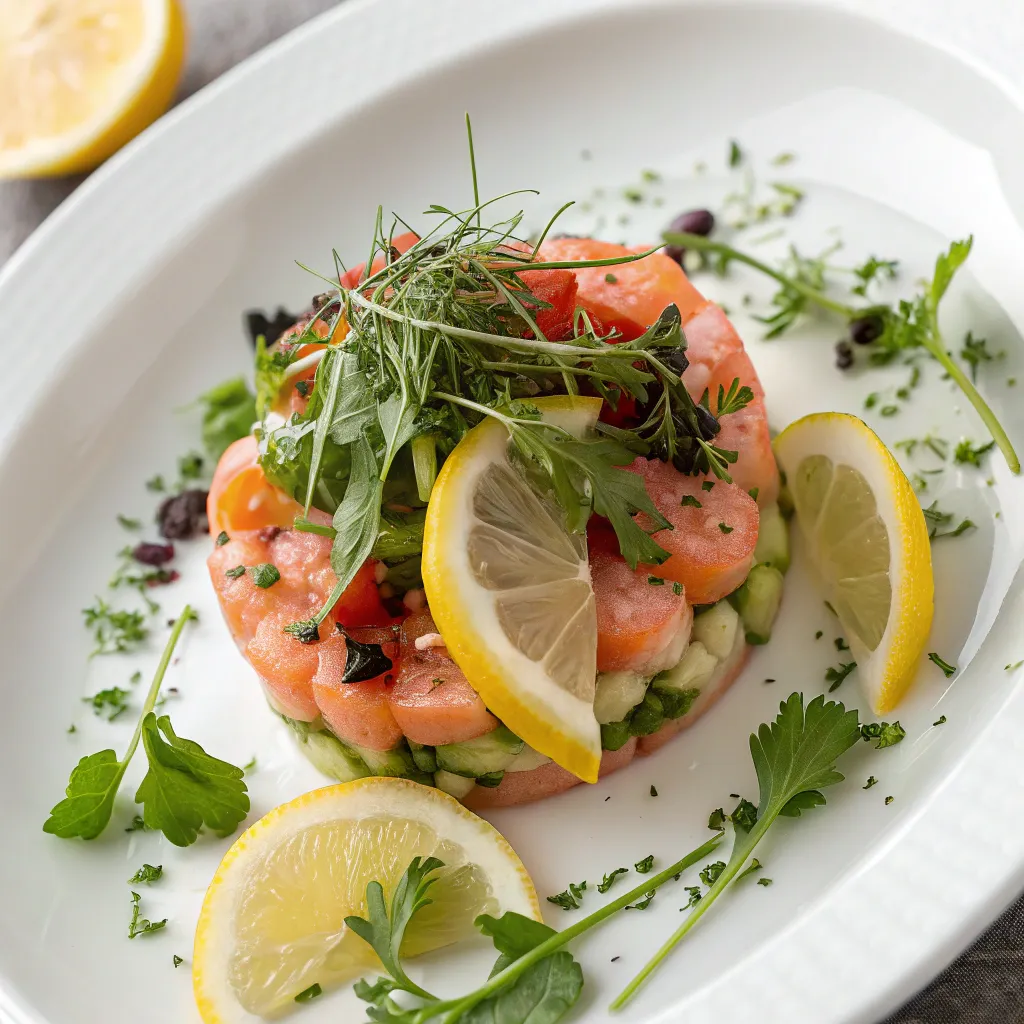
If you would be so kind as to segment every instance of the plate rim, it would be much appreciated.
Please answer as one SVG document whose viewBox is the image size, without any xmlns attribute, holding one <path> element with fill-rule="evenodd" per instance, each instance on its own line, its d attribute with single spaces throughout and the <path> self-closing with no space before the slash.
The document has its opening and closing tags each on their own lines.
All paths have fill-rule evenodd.
<svg viewBox="0 0 1024 1024">
<path fill-rule="evenodd" d="M 264 143 L 255 156 L 241 146 L 218 153 L 219 165 L 202 169 L 207 181 L 219 170 L 225 175 L 199 202 L 191 189 L 192 213 L 176 223 L 168 210 L 154 211 L 155 230 L 131 267 L 115 264 L 121 270 L 85 303 L 86 315 L 55 332 L 59 342 L 45 354 L 20 351 L 11 376 L 36 383 L 19 389 L 0 410 L 0 437 L 18 437 L 19 424 L 43 397 L 47 364 L 82 347 L 94 324 L 187 238 L 188 226 L 223 208 L 239 185 L 247 187 L 335 122 L 406 83 L 471 54 L 476 45 L 499 45 L 542 29 L 638 6 L 638 0 L 563 0 L 555 9 L 544 0 L 519 0 L 483 31 L 464 15 L 472 0 L 348 0 L 286 34 L 189 97 L 89 177 L 22 244 L 0 270 L 0 330 L 15 325 L 44 298 L 50 271 L 62 258 L 86 264 L 91 247 L 118 249 L 116 236 L 133 204 L 159 199 L 159 185 L 173 175 L 197 178 L 189 144 L 202 138 L 205 123 L 249 105 L 247 129 Z M 1024 804 L 1024 779 L 1007 778 L 1005 766 L 1021 760 L 1024 730 L 1024 693 L 1008 689 L 1001 709 L 965 750 L 959 763 L 881 845 L 801 912 L 788 927 L 702 988 L 647 1018 L 650 1023 L 719 1021 L 722 996 L 727 990 L 735 1010 L 738 989 L 750 990 L 748 1010 L 766 1021 L 785 1021 L 811 1011 L 821 1024 L 873 1021 L 912 996 L 972 941 L 1024 888 L 1024 836 L 993 835 L 990 823 L 1006 802 Z M 343 34 L 355 23 L 386 26 L 394 49 L 406 38 L 409 60 L 391 60 L 388 70 L 353 94 L 313 113 L 288 59 L 320 35 Z M 812 0 L 639 0 L 647 8 L 771 7 L 782 11 L 850 19 L 935 51 L 999 91 L 1024 118 L 1024 95 L 998 70 L 952 44 L 896 27 L 881 17 L 847 5 Z M 1024 611 L 1024 571 L 1019 569 L 994 626 L 966 672 L 980 675 L 982 661 Z M 938 907 L 935 895 L 954 871 L 933 863 L 936 838 L 964 864 L 984 856 L 987 873 L 960 874 L 959 904 Z M 0 1019 L 15 1024 L 47 1024 L 19 993 L 16 979 L 0 977 Z M 858 977 L 842 1010 L 829 1006 L 829 991 L 848 969 L 838 961 L 859 947 Z M 917 922 L 904 910 L 884 927 L 865 918 L 866 898 L 886 906 L 886 893 L 921 912 Z M 0 492 L 9 474 L 7 456 L 0 458 Z M 1006 780 L 997 796 L 986 784 L 995 775 Z M 394 38 L 394 24 L 404 24 L 403 35 Z M 422 46 L 425 31 L 435 45 Z"/>
</svg>

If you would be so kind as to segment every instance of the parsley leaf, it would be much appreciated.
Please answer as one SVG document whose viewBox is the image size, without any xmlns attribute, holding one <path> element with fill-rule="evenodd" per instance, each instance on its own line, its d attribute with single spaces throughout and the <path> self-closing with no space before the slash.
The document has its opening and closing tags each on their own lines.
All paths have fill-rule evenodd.
<svg viewBox="0 0 1024 1024">
<path fill-rule="evenodd" d="M 902 741 L 906 734 L 905 730 L 898 721 L 891 723 L 886 722 L 878 723 L 867 723 L 861 726 L 860 730 L 861 738 L 866 741 L 876 739 L 875 749 L 892 746 Z"/>
<path fill-rule="evenodd" d="M 402 989 L 428 1000 L 436 998 L 408 979 L 400 962 L 400 949 L 408 923 L 416 913 L 433 902 L 427 894 L 437 878 L 436 871 L 444 866 L 443 862 L 433 857 L 424 858 L 414 857 L 394 889 L 389 910 L 385 902 L 383 888 L 377 880 L 369 882 L 366 889 L 367 918 L 351 915 L 345 918 L 344 924 L 370 945 L 387 971 L 399 984 Z"/>
<path fill-rule="evenodd" d="M 233 781 L 232 772 L 240 779 L 241 771 L 206 755 L 196 744 L 175 737 L 166 718 L 160 719 L 160 727 L 173 740 L 171 747 L 158 736 L 156 718 L 152 711 L 176 645 L 185 625 L 194 618 L 187 605 L 175 622 L 141 711 L 140 717 L 123 759 L 118 760 L 115 750 L 108 749 L 83 757 L 71 772 L 65 798 L 55 805 L 43 826 L 44 831 L 62 838 L 93 839 L 103 831 L 110 821 L 117 792 L 129 763 L 143 738 L 151 766 L 136 798 L 141 802 L 143 792 L 167 800 L 166 806 L 153 799 L 144 809 L 143 827 L 162 828 L 171 826 L 172 815 L 177 811 L 190 818 L 195 812 L 209 819 L 208 824 L 228 834 L 246 814 L 249 806 L 244 783 Z M 185 793 L 194 791 L 203 804 L 200 810 L 185 808 L 182 803 Z M 175 822 L 167 837 L 180 846 L 182 835 Z M 185 786 L 173 784 L 172 770 L 181 777 L 190 776 Z M 141 827 L 138 815 L 130 830 Z M 229 830 L 226 825 L 231 816 L 236 819 Z M 215 812 L 210 806 L 218 802 Z"/>
<path fill-rule="evenodd" d="M 717 861 L 707 865 L 700 871 L 700 879 L 705 885 L 710 886 L 716 881 L 724 870 L 726 866 L 725 861 Z"/>
<path fill-rule="evenodd" d="M 934 663 L 943 673 L 946 678 L 952 677 L 957 670 L 957 666 L 944 661 L 936 652 L 929 652 L 928 659 Z"/>
<path fill-rule="evenodd" d="M 281 579 L 281 575 L 277 567 L 269 563 L 262 563 L 254 566 L 249 570 L 254 584 L 259 588 L 266 589 L 270 587 Z"/>
</svg>

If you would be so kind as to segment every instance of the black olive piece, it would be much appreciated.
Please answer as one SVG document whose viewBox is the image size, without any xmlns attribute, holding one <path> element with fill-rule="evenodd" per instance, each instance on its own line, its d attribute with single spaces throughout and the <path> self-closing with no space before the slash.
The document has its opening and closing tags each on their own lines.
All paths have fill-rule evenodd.
<svg viewBox="0 0 1024 1024">
<path fill-rule="evenodd" d="M 709 441 L 718 435 L 721 429 L 720 424 L 716 416 L 710 412 L 707 408 L 700 404 L 696 404 L 694 408 L 702 440 Z"/>
<path fill-rule="evenodd" d="M 153 566 L 160 566 L 172 560 L 174 556 L 174 545 L 170 543 L 166 544 L 147 542 L 141 542 L 135 546 L 132 552 L 133 559 L 142 564 Z"/>
<path fill-rule="evenodd" d="M 881 317 L 872 315 L 852 320 L 849 325 L 849 335 L 851 340 L 858 345 L 866 345 L 872 343 L 882 335 L 884 327 Z"/>
<path fill-rule="evenodd" d="M 255 348 L 258 337 L 263 336 L 267 344 L 271 344 L 300 318 L 297 314 L 290 313 L 282 307 L 278 307 L 274 317 L 270 318 L 261 310 L 250 310 L 245 312 L 244 317 L 245 324 L 251 343 Z"/>
<path fill-rule="evenodd" d="M 190 539 L 200 533 L 206 532 L 208 528 L 206 511 L 207 491 L 200 489 L 190 489 L 165 499 L 158 509 L 157 518 L 160 534 L 167 539 L 176 540 Z"/>
<path fill-rule="evenodd" d="M 855 361 L 853 351 L 848 342 L 844 341 L 840 341 L 835 345 L 836 357 L 836 366 L 843 371 L 853 366 Z"/>
<path fill-rule="evenodd" d="M 677 348 L 671 350 L 664 354 L 659 354 L 658 358 L 670 370 L 680 376 L 685 372 L 689 365 L 689 360 L 683 348 Z"/>
<path fill-rule="evenodd" d="M 708 209 L 696 209 L 682 213 L 671 222 L 667 230 L 683 232 L 707 237 L 713 232 L 715 225 L 714 215 Z M 679 246 L 671 245 L 666 245 L 663 252 L 676 262 L 681 264 L 685 255 L 685 249 Z"/>
<path fill-rule="evenodd" d="M 341 625 L 337 624 L 338 631 L 344 636 L 346 647 L 346 660 L 341 682 L 345 684 L 366 681 L 377 677 L 394 668 L 392 660 L 384 654 L 382 644 L 362 643 L 351 638 Z"/>
</svg>

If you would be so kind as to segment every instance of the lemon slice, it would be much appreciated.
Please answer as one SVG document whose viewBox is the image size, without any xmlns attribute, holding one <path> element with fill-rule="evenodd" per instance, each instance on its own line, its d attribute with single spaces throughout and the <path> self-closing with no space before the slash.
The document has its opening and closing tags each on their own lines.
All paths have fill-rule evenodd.
<svg viewBox="0 0 1024 1024">
<path fill-rule="evenodd" d="M 824 413 L 804 417 L 784 430 L 774 442 L 777 459 L 787 478 L 800 527 L 830 603 L 840 621 L 858 668 L 858 675 L 876 714 L 885 714 L 900 702 L 911 682 L 928 637 L 933 613 L 933 579 L 928 531 L 919 502 L 903 471 L 879 437 L 859 418 L 846 414 Z"/>
<path fill-rule="evenodd" d="M 0 0 L 0 177 L 32 177 L 74 173 L 95 167 L 161 115 L 171 103 L 184 59 L 185 27 L 178 0 Z"/>
<path fill-rule="evenodd" d="M 600 730 L 593 711 L 596 673 L 596 612 L 584 537 L 568 533 L 560 507 L 534 491 L 508 457 L 508 433 L 501 423 L 489 418 L 468 433 L 447 459 L 432 490 L 426 517 L 422 569 L 430 610 L 452 656 L 489 709 L 528 745 L 586 781 L 596 782 L 601 754 Z M 601 405 L 601 399 L 562 397 L 536 400 L 543 418 L 580 437 L 594 427 Z"/>
<path fill-rule="evenodd" d="M 346 915 L 366 916 L 365 888 L 372 879 L 381 882 L 388 906 L 395 886 L 414 856 L 436 856 L 445 863 L 429 893 L 433 902 L 413 916 L 402 945 L 403 956 L 413 956 L 453 943 L 474 932 L 473 921 L 478 914 L 514 911 L 538 920 L 541 914 L 533 885 L 516 853 L 493 827 L 440 791 L 402 779 L 373 777 L 313 791 L 275 809 L 246 831 L 228 851 L 209 886 L 197 926 L 193 965 L 194 992 L 203 1024 L 249 1024 L 294 1005 L 294 997 L 317 983 L 324 991 L 381 966 L 368 945 L 344 925 Z"/>
</svg>

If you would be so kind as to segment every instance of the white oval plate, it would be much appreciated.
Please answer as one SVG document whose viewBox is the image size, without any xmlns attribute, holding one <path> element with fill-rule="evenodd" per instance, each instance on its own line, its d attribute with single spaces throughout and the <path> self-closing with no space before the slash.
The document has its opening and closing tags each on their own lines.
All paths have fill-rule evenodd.
<svg viewBox="0 0 1024 1024">
<path fill-rule="evenodd" d="M 0 1020 L 22 1024 L 195 1021 L 187 967 L 197 906 L 226 843 L 205 839 L 184 852 L 141 832 L 127 835 L 134 768 L 108 833 L 93 843 L 57 841 L 39 829 L 77 757 L 108 744 L 122 749 L 131 725 L 94 720 L 79 697 L 153 667 L 154 653 L 91 662 L 78 612 L 103 588 L 123 539 L 113 513 L 149 516 L 154 502 L 141 483 L 195 443 L 194 413 L 180 411 L 203 389 L 248 365 L 238 315 L 246 307 L 304 303 L 316 286 L 291 260 L 328 265 L 331 245 L 358 260 L 378 201 L 415 218 L 428 202 L 465 203 L 469 191 L 461 111 L 472 109 L 484 189 L 541 188 L 540 212 L 603 185 L 614 194 L 647 166 L 663 171 L 665 206 L 638 205 L 622 234 L 649 237 L 678 206 L 717 201 L 729 186 L 722 153 L 733 136 L 761 161 L 789 149 L 800 158 L 777 174 L 808 189 L 806 206 L 786 227 L 802 246 L 815 247 L 841 224 L 849 264 L 873 252 L 905 259 L 904 290 L 950 238 L 975 232 L 976 252 L 943 313 L 951 339 L 969 325 L 1008 355 L 982 371 L 981 384 L 1018 444 L 1024 443 L 1024 412 L 1004 380 L 1021 372 L 1019 271 L 1024 255 L 1024 115 L 1015 97 L 960 59 L 859 17 L 799 5 L 522 0 L 491 9 L 471 0 L 354 0 L 260 54 L 178 109 L 96 174 L 44 226 L 0 274 L 0 328 L 6 367 L 0 429 L 2 683 L 5 713 L 0 723 L 0 791 L 5 841 L 0 847 Z M 702 924 L 620 1017 L 624 1021 L 870 1022 L 910 995 L 988 923 L 1024 882 L 1024 831 L 1004 825 L 1024 803 L 1024 701 L 1006 664 L 1022 658 L 1024 486 L 993 456 L 986 472 L 948 472 L 934 493 L 980 524 L 973 534 L 936 548 L 938 614 L 930 647 L 961 667 L 949 683 L 928 662 L 900 714 L 908 739 L 879 753 L 862 746 L 843 762 L 850 781 L 830 793 L 828 808 L 780 827 L 759 854 L 775 884 L 736 892 Z M 820 693 L 835 631 L 810 586 L 799 551 L 775 639 L 755 654 L 742 680 L 699 726 L 659 754 L 600 784 L 493 818 L 522 855 L 543 895 L 654 853 L 662 863 L 702 841 L 708 812 L 739 792 L 756 796 L 745 738 L 793 688 Z M 178 731 L 239 764 L 259 758 L 251 783 L 255 815 L 321 782 L 274 721 L 220 623 L 197 545 L 184 545 L 185 579 L 159 594 L 168 616 L 193 599 L 203 615 L 169 681 L 181 694 L 171 708 Z M 813 409 L 862 410 L 866 392 L 899 384 L 907 371 L 841 376 L 831 366 L 835 326 L 811 325 L 792 338 L 761 345 L 757 324 L 740 316 L 777 427 Z M 604 1007 L 676 923 L 685 897 L 666 888 L 646 913 L 626 913 L 579 946 L 588 981 L 577 1017 L 609 1019 Z M 933 429 L 954 439 L 984 435 L 931 365 L 926 386 L 897 418 L 871 420 L 889 442 Z M 166 881 L 144 893 L 145 916 L 171 919 L 165 932 L 128 943 L 129 877 L 143 860 L 165 865 Z M 420 969 L 444 991 L 468 990 L 479 977 L 480 958 L 443 955 Z M 344 993 L 300 1010 L 309 1022 L 356 1018 L 355 1000 Z M 764 309 L 764 282 L 697 280 L 731 306 L 748 289 Z M 836 695 L 862 705 L 852 680 Z"/>
</svg>

